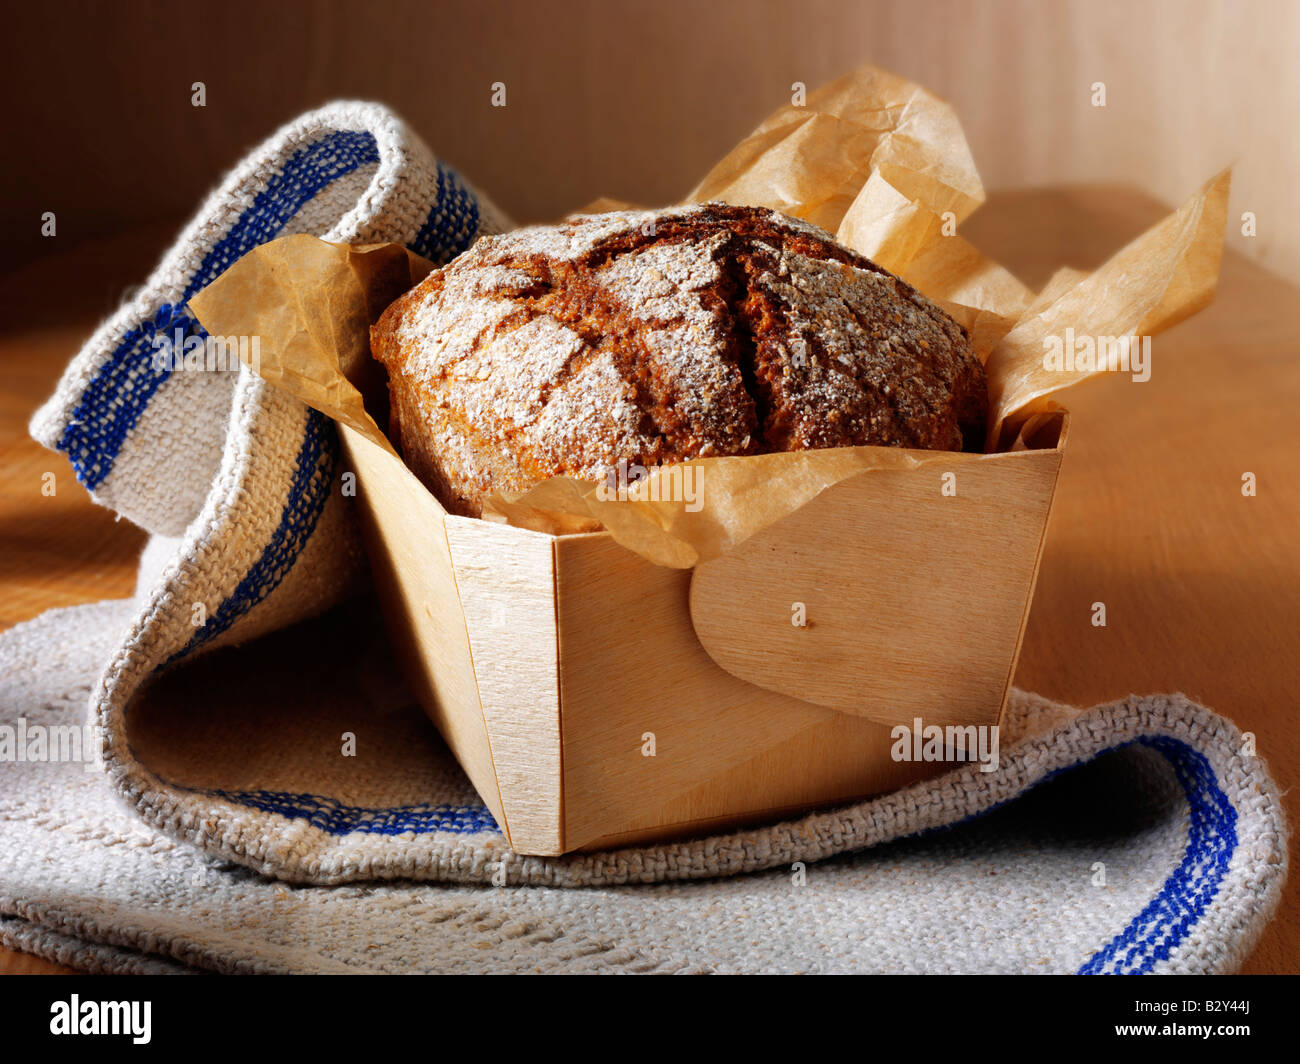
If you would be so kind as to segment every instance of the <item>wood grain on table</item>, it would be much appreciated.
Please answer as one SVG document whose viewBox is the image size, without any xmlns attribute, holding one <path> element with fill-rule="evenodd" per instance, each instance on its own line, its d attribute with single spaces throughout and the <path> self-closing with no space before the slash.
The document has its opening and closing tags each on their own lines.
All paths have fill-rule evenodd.
<svg viewBox="0 0 1300 1064">
<path fill-rule="evenodd" d="M 1300 486 L 1293 466 L 1300 455 L 1300 291 L 1233 252 L 1231 230 L 1218 295 L 1212 307 L 1153 341 L 1152 376 L 1142 385 L 1117 374 L 1066 392 L 1072 428 L 1015 684 L 1082 707 L 1134 693 L 1181 691 L 1251 730 L 1284 793 L 1296 794 L 1300 762 L 1300 635 L 1300 566 L 1295 549 L 1300 518 Z M 0 626 L 9 626 L 53 607 L 130 594 L 143 533 L 89 502 L 65 461 L 28 439 L 25 424 L 98 316 L 108 312 L 122 289 L 142 278 L 169 237 L 159 229 L 53 256 L 0 280 L 0 610 Z M 1038 288 L 1059 265 L 1093 268 L 1168 210 L 1127 188 L 1093 187 L 997 193 L 962 229 L 975 244 Z M 1300 896 L 1291 888 L 1243 971 L 1277 973 L 1300 971 Z M 0 972 L 70 971 L 31 957 L 0 950 Z M 57 495 L 41 496 L 41 474 L 56 472 Z M 1092 603 L 1106 603 L 1107 627 L 1092 627 Z M 1257 496 L 1242 496 L 1242 474 L 1257 476 Z"/>
</svg>

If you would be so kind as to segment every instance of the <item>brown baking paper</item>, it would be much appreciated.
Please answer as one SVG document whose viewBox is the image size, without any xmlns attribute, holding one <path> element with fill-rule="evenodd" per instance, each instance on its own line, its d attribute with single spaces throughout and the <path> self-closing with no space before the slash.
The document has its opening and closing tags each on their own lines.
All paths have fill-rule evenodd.
<svg viewBox="0 0 1300 1064">
<path fill-rule="evenodd" d="M 397 244 L 349 246 L 325 242 L 307 235 L 283 237 L 253 249 L 189 301 L 190 308 L 210 335 L 260 337 L 258 364 L 250 366 L 270 383 L 298 397 L 308 405 L 353 428 L 392 454 L 397 452 L 367 410 L 363 396 L 375 394 L 386 386 L 383 370 L 370 355 L 369 327 L 390 303 L 425 277 L 434 265 Z"/>
<path fill-rule="evenodd" d="M 985 195 L 959 123 L 948 103 L 900 77 L 866 66 L 812 93 L 803 105 L 783 106 L 719 162 L 688 198 L 769 207 L 818 223 L 842 242 L 898 274 L 950 313 L 967 329 L 989 375 L 990 413 L 987 453 L 1021 448 L 1045 415 L 1059 409 L 1048 397 L 1106 369 L 1055 369 L 1044 364 L 1045 344 L 1071 327 L 1077 336 L 1151 336 L 1200 309 L 1212 298 L 1222 249 L 1229 179 L 1227 171 L 1209 182 L 1183 206 L 1091 273 L 1065 269 L 1037 294 L 956 234 L 956 226 L 982 203 Z M 736 458 L 711 458 L 647 471 L 645 479 L 624 481 L 622 494 L 563 476 L 488 502 L 484 517 L 560 534 L 604 527 L 623 545 L 658 564 L 684 568 L 719 555 L 847 477 L 867 471 L 978 460 L 979 454 L 856 447 Z M 351 249 L 296 235 L 253 250 L 190 302 L 207 330 L 218 335 L 260 335 L 262 376 L 392 450 L 361 399 L 378 367 L 368 357 L 368 328 L 389 301 L 423 277 L 430 265 L 392 244 Z M 683 489 L 688 477 L 703 490 L 693 501 Z M 617 209 L 619 202 L 605 199 L 596 209 Z"/>
<path fill-rule="evenodd" d="M 1044 365 L 1048 342 L 1072 329 L 1076 337 L 1152 337 L 1195 313 L 1212 302 L 1221 260 L 1231 173 L 1226 170 L 1208 182 L 1178 210 L 1123 248 L 1091 275 L 1069 270 L 1059 272 L 992 352 L 988 361 L 990 409 L 989 446 L 993 448 L 1005 423 L 1045 408 L 1046 398 L 1110 369 L 1063 369 Z"/>
</svg>

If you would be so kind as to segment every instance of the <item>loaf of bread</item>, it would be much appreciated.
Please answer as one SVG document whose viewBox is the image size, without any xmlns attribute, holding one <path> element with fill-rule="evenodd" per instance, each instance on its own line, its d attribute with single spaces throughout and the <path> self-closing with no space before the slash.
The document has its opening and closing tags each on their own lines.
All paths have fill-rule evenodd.
<svg viewBox="0 0 1300 1064">
<path fill-rule="evenodd" d="M 982 442 L 987 403 L 985 373 L 962 328 L 910 286 L 807 223 L 768 210 L 712 204 L 656 211 L 574 216 L 557 225 L 535 226 L 485 238 L 390 306 L 372 330 L 372 351 L 388 369 L 393 435 L 410 467 L 452 512 L 475 516 L 494 493 L 519 491 L 558 473 L 597 483 L 622 459 L 646 467 L 696 458 L 871 444 L 955 450 Z"/>
</svg>

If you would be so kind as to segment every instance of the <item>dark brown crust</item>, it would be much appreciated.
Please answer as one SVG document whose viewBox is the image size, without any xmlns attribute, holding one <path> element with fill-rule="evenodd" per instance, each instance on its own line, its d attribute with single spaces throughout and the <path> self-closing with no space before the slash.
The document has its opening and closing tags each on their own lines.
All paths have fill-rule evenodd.
<svg viewBox="0 0 1300 1064">
<path fill-rule="evenodd" d="M 389 369 L 393 413 L 408 463 L 453 511 L 478 515 L 484 498 L 562 473 L 590 480 L 622 458 L 647 466 L 701 457 L 872 444 L 950 450 L 982 443 L 987 406 L 985 373 L 960 326 L 904 282 L 805 223 L 759 209 L 712 204 L 654 215 L 652 230 L 636 216 L 572 254 L 538 252 L 623 216 L 596 216 L 485 240 L 390 306 L 372 331 L 372 350 Z M 707 244 L 713 270 L 709 284 L 670 291 L 667 319 L 629 301 L 627 270 L 616 285 L 611 271 L 653 250 L 661 264 L 677 245 L 694 262 Z M 634 408 L 617 432 L 590 410 L 539 435 L 549 403 L 562 412 L 577 404 L 586 375 L 602 369 L 618 401 Z M 700 357 L 688 363 L 663 356 L 662 330 L 679 326 L 695 314 Z M 490 323 L 450 353 L 431 354 L 424 338 L 462 325 L 491 305 Z M 540 325 L 582 341 L 553 365 L 519 330 Z M 538 360 L 547 364 L 542 383 L 511 381 L 510 366 L 534 375 Z M 477 359 L 497 369 L 478 378 L 460 374 Z M 484 281 L 482 294 L 474 285 L 507 271 L 509 284 Z"/>
</svg>

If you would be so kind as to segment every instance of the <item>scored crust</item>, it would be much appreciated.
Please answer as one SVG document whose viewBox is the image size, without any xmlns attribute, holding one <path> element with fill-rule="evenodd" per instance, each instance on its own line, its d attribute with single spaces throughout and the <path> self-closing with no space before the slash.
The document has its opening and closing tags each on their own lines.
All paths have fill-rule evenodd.
<svg viewBox="0 0 1300 1064">
<path fill-rule="evenodd" d="M 982 439 L 987 406 L 985 373 L 962 328 L 911 287 L 808 223 L 767 210 L 712 203 L 683 208 L 574 216 L 561 223 L 486 237 L 391 305 L 372 329 L 372 352 L 388 369 L 394 437 L 410 467 L 451 511 L 476 517 L 491 494 L 521 490 L 557 474 L 598 482 L 622 459 L 647 467 L 695 458 L 872 444 L 953 451 Z"/>
</svg>

